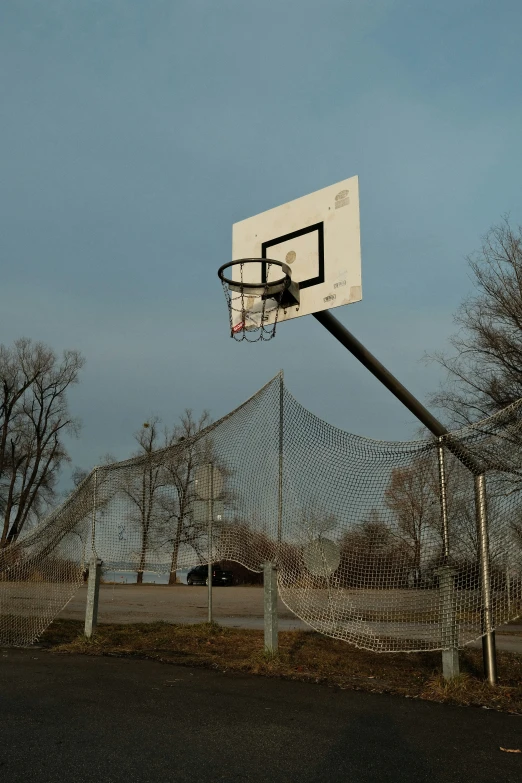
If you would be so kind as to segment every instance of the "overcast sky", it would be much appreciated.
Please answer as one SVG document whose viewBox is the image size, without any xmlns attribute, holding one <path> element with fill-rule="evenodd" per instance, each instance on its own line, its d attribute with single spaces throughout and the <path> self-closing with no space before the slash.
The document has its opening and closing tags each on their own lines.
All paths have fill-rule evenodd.
<svg viewBox="0 0 522 783">
<path fill-rule="evenodd" d="M 299 318 L 282 326 L 273 341 L 252 346 L 229 339 L 226 305 L 215 270 L 231 257 L 231 224 L 357 173 L 360 184 L 364 301 L 334 312 L 423 402 L 441 381 L 441 371 L 422 362 L 423 353 L 446 348 L 454 310 L 472 287 L 464 255 L 479 247 L 482 234 L 505 213 L 522 222 L 522 153 L 521 49 L 522 5 L 519 0 L 313 0 L 13 0 L 0 3 L 0 133 L 1 155 L 0 236 L 0 342 L 8 344 L 21 335 L 45 341 L 56 349 L 79 348 L 88 360 L 80 384 L 70 396 L 72 411 L 84 421 L 81 438 L 69 446 L 74 464 L 89 468 L 107 451 L 125 459 L 133 450 L 132 433 L 154 412 L 172 423 L 186 407 L 210 409 L 214 419 L 227 413 L 283 367 L 290 391 L 315 414 L 346 430 L 378 439 L 407 440 L 416 434 L 417 422 L 312 318 Z"/>
</svg>

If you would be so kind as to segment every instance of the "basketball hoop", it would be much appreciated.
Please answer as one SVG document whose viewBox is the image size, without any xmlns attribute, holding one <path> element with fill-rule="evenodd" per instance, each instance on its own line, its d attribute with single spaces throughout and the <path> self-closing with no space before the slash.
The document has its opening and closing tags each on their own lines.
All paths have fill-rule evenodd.
<svg viewBox="0 0 522 783">
<path fill-rule="evenodd" d="M 292 283 L 290 267 L 285 263 L 271 259 L 245 258 L 223 264 L 217 272 L 222 283 L 229 311 L 231 336 L 238 341 L 267 341 L 274 337 L 280 309 L 287 306 L 299 304 L 299 293 L 298 284 Z M 225 271 L 234 267 L 235 276 L 231 278 L 225 277 Z M 283 276 L 275 278 L 275 273 L 279 273 L 277 267 L 283 272 Z"/>
</svg>

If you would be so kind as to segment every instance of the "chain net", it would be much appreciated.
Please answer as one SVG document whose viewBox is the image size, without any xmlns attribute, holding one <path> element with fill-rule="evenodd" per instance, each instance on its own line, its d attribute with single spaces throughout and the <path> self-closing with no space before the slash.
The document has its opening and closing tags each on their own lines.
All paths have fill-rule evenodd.
<svg viewBox="0 0 522 783">
<path fill-rule="evenodd" d="M 346 433 L 322 421 L 300 405 L 286 389 L 281 373 L 241 406 L 190 439 L 140 457 L 94 469 L 61 507 L 26 537 L 0 552 L 0 639 L 3 644 L 28 644 L 37 638 L 83 583 L 85 569 L 92 555 L 102 559 L 105 570 L 165 574 L 206 562 L 235 561 L 258 573 L 266 561 L 277 562 L 279 594 L 287 607 L 316 631 L 378 652 L 434 650 L 479 639 L 484 632 L 520 615 L 522 599 L 522 400 L 488 419 L 440 439 L 400 443 L 374 441 Z M 477 472 L 486 477 L 489 542 L 485 540 L 476 516 Z"/>
<path fill-rule="evenodd" d="M 257 342 L 271 340 L 275 335 L 280 310 L 289 284 L 292 280 L 281 270 L 281 265 L 270 260 L 247 259 L 243 262 L 235 262 L 233 265 L 236 271 L 236 276 L 233 281 L 221 278 L 222 285 L 228 307 L 231 336 L 237 341 Z M 259 279 L 254 286 L 251 276 L 257 272 Z M 281 285 L 274 287 L 274 276 L 281 281 Z M 264 275 L 264 282 L 260 281 Z"/>
</svg>

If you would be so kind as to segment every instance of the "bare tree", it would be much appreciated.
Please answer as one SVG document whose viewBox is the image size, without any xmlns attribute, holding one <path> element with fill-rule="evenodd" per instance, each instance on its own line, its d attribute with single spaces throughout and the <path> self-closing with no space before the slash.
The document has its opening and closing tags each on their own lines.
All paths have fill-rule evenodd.
<svg viewBox="0 0 522 783">
<path fill-rule="evenodd" d="M 334 513 L 324 510 L 319 503 L 312 503 L 310 506 L 302 510 L 300 516 L 300 526 L 307 540 L 311 541 L 334 533 L 339 524 L 339 519 Z"/>
<path fill-rule="evenodd" d="M 163 514 L 163 530 L 172 550 L 169 584 L 175 584 L 179 552 L 182 545 L 188 545 L 197 551 L 202 531 L 197 518 L 194 514 L 194 475 L 197 467 L 215 460 L 211 438 L 196 438 L 211 422 L 208 411 L 204 411 L 198 419 L 194 418 L 193 411 L 187 408 L 170 434 L 165 432 L 165 441 L 172 446 L 176 445 L 166 457 L 164 467 L 166 482 L 176 488 L 175 496 L 165 495 L 162 500 Z"/>
<path fill-rule="evenodd" d="M 143 573 L 145 569 L 147 553 L 154 523 L 157 522 L 159 493 L 164 484 L 163 464 L 156 453 L 159 447 L 160 427 L 160 418 L 152 417 L 144 423 L 134 436 L 139 448 L 133 457 L 143 457 L 141 462 L 135 471 L 128 472 L 122 480 L 121 490 L 131 503 L 131 518 L 138 526 L 140 530 L 140 540 L 139 559 L 137 571 L 137 583 L 141 584 L 143 580 Z"/>
<path fill-rule="evenodd" d="M 389 589 L 406 587 L 408 583 L 408 565 L 410 561 L 410 553 L 402 539 L 398 538 L 377 509 L 372 509 L 365 520 L 350 528 L 343 536 L 340 543 L 341 551 L 341 563 L 337 573 L 337 580 L 345 587 Z"/>
<path fill-rule="evenodd" d="M 454 318 L 459 330 L 451 339 L 453 355 L 438 353 L 428 358 L 436 361 L 447 371 L 448 379 L 441 391 L 431 399 L 436 405 L 446 410 L 453 424 L 465 424 L 486 416 L 522 397 L 522 226 L 514 229 L 505 217 L 500 224 L 492 227 L 483 240 L 481 250 L 468 257 L 476 292 L 463 301 Z"/>
<path fill-rule="evenodd" d="M 86 479 L 90 472 L 87 470 L 76 465 L 72 472 L 71 477 L 73 484 L 74 488 L 76 488 Z"/>
<path fill-rule="evenodd" d="M 440 508 L 433 467 L 434 463 L 429 454 L 416 458 L 409 467 L 393 468 L 389 483 L 385 491 L 385 502 L 389 509 L 394 512 L 396 523 L 396 534 L 407 547 L 412 570 L 414 587 L 419 585 L 421 579 L 422 551 L 422 543 L 425 533 L 429 528 L 435 529 L 439 528 Z"/>
<path fill-rule="evenodd" d="M 385 504 L 394 514 L 394 524 L 390 526 L 390 532 L 405 545 L 415 585 L 420 581 L 421 567 L 427 566 L 431 567 L 443 561 L 443 544 L 444 538 L 438 465 L 434 453 L 427 453 L 415 458 L 408 467 L 394 469 L 385 492 Z M 479 543 L 476 524 L 473 476 L 457 457 L 446 451 L 446 503 L 449 539 L 449 555 L 452 562 L 465 568 L 477 563 Z M 505 485 L 501 479 L 489 484 L 489 532 L 491 542 L 502 532 L 502 515 L 499 511 L 497 500 L 505 497 Z"/>
<path fill-rule="evenodd" d="M 175 583 L 179 552 L 181 545 L 190 545 L 199 554 L 199 543 L 204 529 L 194 514 L 194 477 L 196 468 L 211 461 L 213 457 L 213 446 L 211 437 L 197 437 L 210 423 L 209 413 L 205 411 L 197 420 L 188 408 L 173 429 L 161 428 L 161 419 L 152 416 L 135 435 L 139 448 L 133 456 L 142 456 L 141 461 L 134 472 L 127 474 L 122 483 L 122 492 L 130 500 L 133 511 L 132 518 L 140 530 L 140 546 L 137 581 L 141 584 L 149 550 L 171 548 L 171 564 L 169 584 Z"/>
<path fill-rule="evenodd" d="M 38 519 L 54 498 L 56 482 L 62 464 L 69 459 L 62 440 L 63 434 L 78 435 L 79 423 L 69 413 L 67 401 L 67 389 L 78 381 L 78 374 L 85 361 L 78 351 L 65 351 L 60 362 L 52 349 L 41 343 L 34 343 L 28 339 L 19 339 L 11 349 L 0 344 L 0 510 L 2 522 L 0 548 L 15 542 L 30 519 Z"/>
<path fill-rule="evenodd" d="M 264 531 L 260 530 L 258 526 L 251 524 L 237 517 L 221 527 L 218 534 L 219 538 L 219 546 L 222 551 L 234 552 L 236 560 L 241 563 L 247 568 L 254 570 L 261 570 L 263 561 L 274 561 L 277 550 L 277 543 Z M 286 545 L 284 551 L 287 567 L 291 556 L 291 545 Z"/>
</svg>

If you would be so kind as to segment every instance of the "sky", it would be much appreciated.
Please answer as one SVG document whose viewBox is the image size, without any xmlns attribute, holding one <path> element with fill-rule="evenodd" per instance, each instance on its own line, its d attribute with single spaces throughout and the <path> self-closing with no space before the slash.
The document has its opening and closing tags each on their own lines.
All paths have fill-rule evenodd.
<svg viewBox="0 0 522 783">
<path fill-rule="evenodd" d="M 417 436 L 418 422 L 313 318 L 298 318 L 281 326 L 272 342 L 250 345 L 230 340 L 225 302 L 216 271 L 231 258 L 231 226 L 235 222 L 354 175 L 360 178 L 363 301 L 333 312 L 424 404 L 444 378 L 438 365 L 424 362 L 424 354 L 447 349 L 456 308 L 473 287 L 465 257 L 479 247 L 484 233 L 505 214 L 522 223 L 522 103 L 520 99 L 522 6 L 519 0 L 438 0 L 257 0 L 13 0 L 0 4 L 0 342 L 8 345 L 21 336 L 44 341 L 57 350 L 76 348 L 87 358 L 79 385 L 70 391 L 70 410 L 84 422 L 80 438 L 68 443 L 73 465 L 90 468 L 107 452 L 122 460 L 134 451 L 133 433 L 154 413 L 171 425 L 187 407 L 219 418 L 252 394 L 282 367 L 291 394 L 316 415 L 345 430 L 380 440 L 407 440 Z"/>
</svg>

